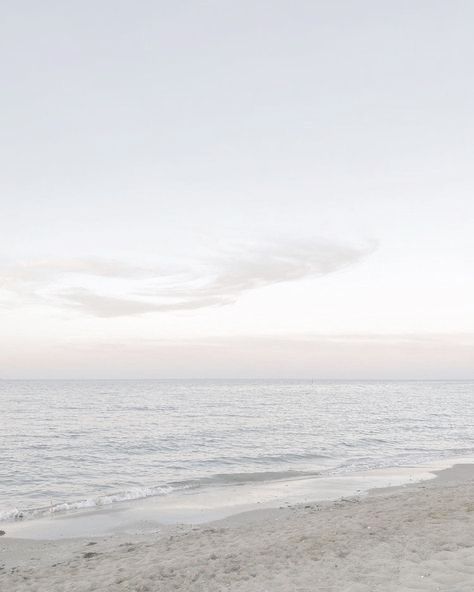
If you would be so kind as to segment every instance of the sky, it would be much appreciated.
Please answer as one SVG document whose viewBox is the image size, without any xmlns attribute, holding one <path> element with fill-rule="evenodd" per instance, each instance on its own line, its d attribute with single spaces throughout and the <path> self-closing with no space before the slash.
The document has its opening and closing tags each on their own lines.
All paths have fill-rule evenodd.
<svg viewBox="0 0 474 592">
<path fill-rule="evenodd" d="M 474 378 L 474 79 L 473 3 L 467 0 L 206 1 L 108 0 L 72 2 L 8 0 L 2 3 L 0 23 L 0 121 L 0 378 L 398 378 L 455 379 Z"/>
</svg>

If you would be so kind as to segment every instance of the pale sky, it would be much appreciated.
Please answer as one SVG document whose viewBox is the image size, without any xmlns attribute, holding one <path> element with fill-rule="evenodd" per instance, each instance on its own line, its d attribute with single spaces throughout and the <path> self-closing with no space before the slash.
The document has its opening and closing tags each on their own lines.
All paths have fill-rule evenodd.
<svg viewBox="0 0 474 592">
<path fill-rule="evenodd" d="M 0 180 L 0 378 L 188 378 L 192 377 L 397 378 L 474 378 L 474 3 L 468 0 L 201 1 L 101 0 L 75 2 L 6 0 L 0 10 L 1 93 Z"/>
</svg>

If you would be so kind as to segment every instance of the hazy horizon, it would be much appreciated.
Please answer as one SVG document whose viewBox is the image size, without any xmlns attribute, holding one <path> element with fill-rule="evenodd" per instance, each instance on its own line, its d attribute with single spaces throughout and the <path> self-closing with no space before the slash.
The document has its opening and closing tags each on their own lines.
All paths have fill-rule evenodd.
<svg viewBox="0 0 474 592">
<path fill-rule="evenodd" d="M 432 383 L 465 383 L 474 382 L 474 378 L 445 379 L 441 378 L 430 379 L 418 378 L 341 378 L 300 378 L 296 377 L 280 378 L 247 377 L 235 378 L 217 378 L 213 377 L 189 378 L 158 377 L 120 378 L 72 378 L 4 378 L 0 377 L 0 381 L 7 382 L 142 382 L 181 382 L 185 383 L 216 382 L 228 383 L 239 382 L 286 383 L 299 382 L 316 384 L 321 383 L 400 383 L 408 382 Z"/>
<path fill-rule="evenodd" d="M 461 1 L 377 2 L 373 0 L 242 2 L 90 2 L 64 6 L 48 0 L 40 4 L 28 0 L 4 6 L 0 25 L 4 90 L 0 99 L 2 123 L 0 195 L 2 248 L 0 256 L 0 377 L 7 379 L 200 379 L 325 379 L 329 380 L 468 379 L 474 378 L 474 177 L 472 148 L 474 83 L 469 75 L 474 55 L 472 28 L 474 5 Z"/>
</svg>

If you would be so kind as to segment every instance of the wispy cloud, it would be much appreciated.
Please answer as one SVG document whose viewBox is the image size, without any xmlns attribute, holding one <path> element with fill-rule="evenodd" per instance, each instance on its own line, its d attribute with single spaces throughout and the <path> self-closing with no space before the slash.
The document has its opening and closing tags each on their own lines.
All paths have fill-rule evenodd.
<svg viewBox="0 0 474 592">
<path fill-rule="evenodd" d="M 376 248 L 373 243 L 361 246 L 354 246 L 324 241 L 281 241 L 262 246 L 236 249 L 223 255 L 218 259 L 198 262 L 199 273 L 177 274 L 171 276 L 160 269 L 135 266 L 118 261 L 81 259 L 63 260 L 43 260 L 7 266 L 0 270 L 0 287 L 9 297 L 6 302 L 35 301 L 62 307 L 70 307 L 97 317 L 116 317 L 158 312 L 193 310 L 215 306 L 222 306 L 234 303 L 246 292 L 279 283 L 314 278 L 336 272 L 359 261 L 370 254 Z"/>
<path fill-rule="evenodd" d="M 18 262 L 14 264 L 5 265 L 0 268 L 0 286 L 9 288 L 23 284 L 31 284 L 48 282 L 54 280 L 59 276 L 76 274 L 103 277 L 120 277 L 124 278 L 145 277 L 156 274 L 158 270 L 134 266 L 115 260 L 99 259 L 41 259 L 37 260 Z"/>
<path fill-rule="evenodd" d="M 70 306 L 97 317 L 115 317 L 135 315 L 152 312 L 161 312 L 187 310 L 194 310 L 222 304 L 226 303 L 220 298 L 207 297 L 183 299 L 179 301 L 167 302 L 160 302 L 146 301 L 135 298 L 127 298 L 101 295 L 85 289 L 78 288 L 63 292 L 59 296 L 60 300 L 64 304 Z"/>
<path fill-rule="evenodd" d="M 225 302 L 232 301 L 246 291 L 278 283 L 325 275 L 338 271 L 357 262 L 375 249 L 375 243 L 358 247 L 320 241 L 316 242 L 293 241 L 268 244 L 257 249 L 251 249 L 241 250 L 230 254 L 216 262 L 216 270 L 214 275 L 205 285 L 194 290 L 194 295 L 205 296 L 220 296 Z"/>
</svg>

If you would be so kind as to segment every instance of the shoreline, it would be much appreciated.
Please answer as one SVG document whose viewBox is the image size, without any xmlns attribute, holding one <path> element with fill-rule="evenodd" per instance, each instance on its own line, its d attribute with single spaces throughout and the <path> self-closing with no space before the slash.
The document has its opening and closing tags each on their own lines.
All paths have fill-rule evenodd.
<svg viewBox="0 0 474 592">
<path fill-rule="evenodd" d="M 291 479 L 274 480 L 207 487 L 179 491 L 163 496 L 152 496 L 135 500 L 126 500 L 103 506 L 88 507 L 50 514 L 23 520 L 0 521 L 0 530 L 4 530 L 8 538 L 16 538 L 42 540 L 113 536 L 120 534 L 130 534 L 139 535 L 158 531 L 181 524 L 195 525 L 209 523 L 247 512 L 272 509 L 300 504 L 331 501 L 346 497 L 369 495 L 374 492 L 390 491 L 434 479 L 440 474 L 456 465 L 465 464 L 474 464 L 474 456 L 444 459 L 426 464 L 368 470 L 346 475 L 298 476 Z"/>
<path fill-rule="evenodd" d="M 474 585 L 474 464 L 459 464 L 436 471 L 434 478 L 405 486 L 373 489 L 368 494 L 328 501 L 316 501 L 273 508 L 260 508 L 200 524 L 161 525 L 158 530 L 117 534 L 113 536 L 52 540 L 37 540 L 0 537 L 0 585 L 10 592 L 31 590 L 49 592 L 64 590 L 64 580 L 68 582 L 68 590 L 80 592 L 106 590 L 152 592 L 170 590 L 211 591 L 314 590 L 316 585 L 326 592 L 352 592 L 421 590 L 455 592 L 473 591 Z"/>
</svg>

